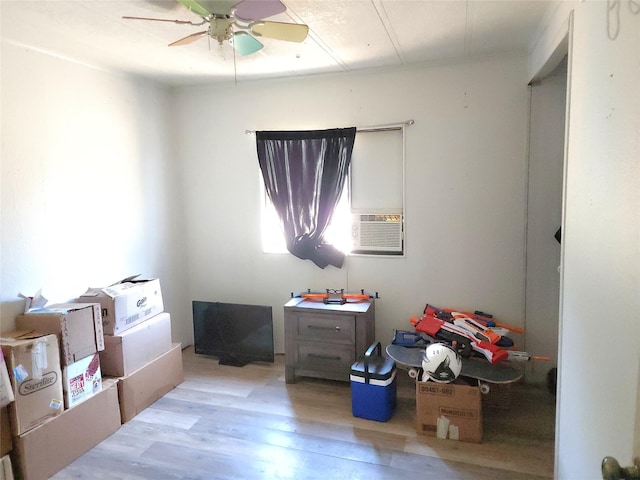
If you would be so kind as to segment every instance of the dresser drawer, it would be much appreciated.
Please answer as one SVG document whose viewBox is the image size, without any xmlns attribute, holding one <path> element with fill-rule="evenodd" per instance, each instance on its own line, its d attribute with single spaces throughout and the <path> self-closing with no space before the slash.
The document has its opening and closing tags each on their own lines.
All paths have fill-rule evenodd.
<svg viewBox="0 0 640 480">
<path fill-rule="evenodd" d="M 348 345 L 318 342 L 300 342 L 297 346 L 297 368 L 301 370 L 315 371 L 336 372 L 344 373 L 346 379 L 348 379 L 351 367 L 355 360 L 355 354 L 353 345 Z"/>
<path fill-rule="evenodd" d="M 355 342 L 355 317 L 342 315 L 327 315 L 301 314 L 297 316 L 296 329 L 296 337 L 300 340 L 308 340 L 328 342 L 344 343 L 353 345 Z"/>
</svg>

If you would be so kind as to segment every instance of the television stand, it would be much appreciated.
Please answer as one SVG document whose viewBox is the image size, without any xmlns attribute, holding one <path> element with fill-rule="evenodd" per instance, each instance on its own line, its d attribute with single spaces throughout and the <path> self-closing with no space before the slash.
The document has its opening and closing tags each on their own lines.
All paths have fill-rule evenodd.
<svg viewBox="0 0 640 480">
<path fill-rule="evenodd" d="M 222 365 L 229 366 L 242 367 L 251 362 L 247 361 L 244 361 L 240 359 L 233 355 L 223 355 L 219 357 L 219 364 Z"/>
</svg>

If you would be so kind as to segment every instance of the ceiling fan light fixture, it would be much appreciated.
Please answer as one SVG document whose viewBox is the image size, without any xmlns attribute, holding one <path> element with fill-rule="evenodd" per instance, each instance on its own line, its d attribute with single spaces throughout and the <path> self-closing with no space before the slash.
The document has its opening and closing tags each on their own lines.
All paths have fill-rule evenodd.
<svg viewBox="0 0 640 480">
<path fill-rule="evenodd" d="M 209 31 L 209 36 L 214 39 L 220 44 L 231 37 L 232 29 L 232 22 L 230 18 L 224 17 L 215 16 L 210 20 Z"/>
</svg>

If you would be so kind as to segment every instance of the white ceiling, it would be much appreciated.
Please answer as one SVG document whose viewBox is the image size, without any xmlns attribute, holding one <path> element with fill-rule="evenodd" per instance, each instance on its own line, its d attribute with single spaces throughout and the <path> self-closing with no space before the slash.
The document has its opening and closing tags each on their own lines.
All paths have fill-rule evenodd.
<svg viewBox="0 0 640 480">
<path fill-rule="evenodd" d="M 202 19 L 174 0 L 0 0 L 1 33 L 3 40 L 34 48 L 88 64 L 151 78 L 172 85 L 253 80 L 263 78 L 336 72 L 466 59 L 499 54 L 526 53 L 548 9 L 553 8 L 556 1 L 534 0 L 284 0 L 288 10 L 267 20 L 308 24 L 310 33 L 303 44 L 260 38 L 265 48 L 247 57 L 235 56 L 233 48 L 226 42 L 221 46 L 206 36 L 189 45 L 169 47 L 170 42 L 206 28 L 204 27 L 152 21 L 124 20 L 121 16 L 137 16 L 198 21 Z"/>
</svg>

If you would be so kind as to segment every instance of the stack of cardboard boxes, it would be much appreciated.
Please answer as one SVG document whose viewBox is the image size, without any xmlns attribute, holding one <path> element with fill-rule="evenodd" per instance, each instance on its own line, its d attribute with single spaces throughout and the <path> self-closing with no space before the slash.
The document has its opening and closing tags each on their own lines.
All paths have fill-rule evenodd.
<svg viewBox="0 0 640 480">
<path fill-rule="evenodd" d="M 135 282 L 125 281 L 104 289 L 90 289 L 73 303 L 51 305 L 16 317 L 17 331 L 2 334 L 0 340 L 4 361 L 1 366 L 8 375 L 0 385 L 1 426 L 0 479 L 11 478 L 3 467 L 10 461 L 4 457 L 11 451 L 11 462 L 25 480 L 48 478 L 116 431 L 120 426 L 181 382 L 183 378 L 180 344 L 171 344 L 171 315 L 164 313 L 159 280 L 144 280 Z M 5 375 L 0 368 L 0 377 Z"/>
<path fill-rule="evenodd" d="M 126 423 L 141 411 L 183 381 L 181 347 L 180 343 L 172 344 L 171 333 L 171 319 L 169 313 L 165 313 L 159 280 L 130 277 L 109 287 L 100 289 L 90 289 L 78 298 L 79 302 L 97 302 L 101 305 L 104 333 L 105 349 L 99 353 L 103 375 L 118 377 L 118 385 L 122 423 Z"/>
<path fill-rule="evenodd" d="M 44 309 L 16 316 L 16 325 L 18 329 L 18 335 L 23 337 L 41 334 L 52 334 L 56 336 L 58 344 L 49 343 L 47 351 L 50 355 L 59 357 L 62 374 L 61 383 L 64 394 L 64 408 L 69 409 L 102 390 L 102 380 L 98 352 L 104 349 L 103 332 L 100 305 L 96 303 L 90 304 L 69 303 L 51 305 Z"/>
<path fill-rule="evenodd" d="M 99 304 L 51 304 L 48 308 L 16 316 L 17 331 L 3 333 L 0 343 L 6 363 L 9 380 L 7 386 L 15 398 L 7 407 L 8 426 L 11 433 L 12 462 L 24 479 L 47 478 L 121 427 L 116 382 L 103 384 L 100 368 L 98 351 L 104 348 L 102 325 Z"/>
</svg>

